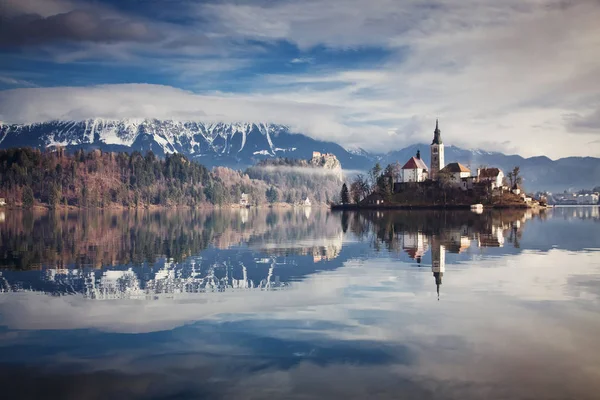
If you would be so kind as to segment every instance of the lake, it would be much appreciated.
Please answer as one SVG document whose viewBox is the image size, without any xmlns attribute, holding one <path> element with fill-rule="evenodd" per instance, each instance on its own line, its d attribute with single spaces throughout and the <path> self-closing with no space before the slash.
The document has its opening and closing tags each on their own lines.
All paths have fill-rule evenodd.
<svg viewBox="0 0 600 400">
<path fill-rule="evenodd" d="M 324 209 L 192 211 L 188 210 L 40 213 L 0 210 L 0 385 L 4 398 L 121 399 L 314 399 L 598 399 L 600 395 L 600 211 L 598 207 L 483 212 L 447 211 L 332 212 Z"/>
</svg>

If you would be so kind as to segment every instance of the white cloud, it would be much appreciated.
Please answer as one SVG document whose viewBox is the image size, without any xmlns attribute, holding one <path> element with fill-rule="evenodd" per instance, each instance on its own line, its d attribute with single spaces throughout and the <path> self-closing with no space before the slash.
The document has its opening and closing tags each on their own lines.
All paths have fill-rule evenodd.
<svg viewBox="0 0 600 400">
<path fill-rule="evenodd" d="M 29 81 L 21 79 L 14 78 L 9 76 L 4 76 L 0 75 L 0 83 L 3 83 L 7 85 L 16 86 L 32 87 L 36 86 L 35 84 Z"/>
<path fill-rule="evenodd" d="M 491 2 L 482 0 L 440 0 L 428 3 L 390 0 L 312 0 L 303 2 L 212 3 L 194 6 L 202 21 L 186 32 L 193 35 L 202 30 L 207 53 L 221 48 L 223 58 L 206 61 L 193 59 L 194 48 L 187 46 L 158 50 L 162 55 L 193 57 L 188 61 L 173 59 L 172 68 L 159 61 L 160 73 L 175 75 L 180 83 L 188 88 L 203 89 L 202 83 L 227 79 L 223 74 L 250 68 L 263 57 L 261 52 L 253 57 L 238 44 L 245 40 L 270 42 L 289 41 L 306 51 L 288 63 L 306 62 L 308 73 L 262 75 L 260 70 L 252 77 L 251 94 L 237 93 L 235 85 L 229 85 L 231 93 L 197 95 L 167 87 L 131 86 L 51 89 L 61 96 L 40 96 L 55 104 L 42 103 L 34 94 L 2 93 L 0 113 L 5 120 L 34 119 L 84 115 L 103 116 L 196 117 L 221 118 L 227 120 L 256 119 L 287 123 L 314 137 L 337 141 L 346 146 L 358 146 L 377 151 L 396 149 L 415 142 L 427 142 L 431 139 L 433 120 L 439 116 L 445 142 L 461 146 L 520 153 L 526 156 L 545 154 L 553 158 L 571 155 L 600 155 L 600 148 L 595 141 L 600 127 L 586 123 L 585 129 L 564 116 L 593 116 L 600 107 L 600 60 L 597 56 L 600 51 L 600 5 L 595 1 L 584 0 L 571 3 L 555 0 L 541 0 Z M 320 65 L 318 57 L 310 64 L 312 46 L 325 46 L 336 50 L 357 49 L 357 57 L 365 45 L 383 49 L 388 55 L 385 61 L 357 69 Z M 60 61 L 67 62 L 88 57 L 99 51 L 109 59 L 111 53 L 125 63 L 128 53 L 137 53 L 135 63 L 142 68 L 144 55 L 121 43 L 116 45 L 94 46 L 63 55 Z M 32 100 L 36 106 L 12 107 L 12 98 Z M 63 97 L 68 93 L 77 93 L 77 102 Z M 152 97 L 159 90 L 168 102 Z M 180 27 L 175 36 L 184 34 L 186 27 Z M 128 102 L 118 100 L 123 95 Z"/>
<path fill-rule="evenodd" d="M 321 137 L 343 138 L 346 128 L 337 120 L 341 113 L 341 108 L 315 103 L 309 103 L 260 95 L 231 95 L 220 93 L 201 95 L 167 86 L 139 84 L 128 85 L 106 85 L 90 87 L 71 87 L 16 89 L 0 92 L 0 119 L 8 123 L 28 123 L 58 119 L 78 120 L 96 117 L 110 119 L 133 118 L 148 118 L 186 120 L 221 121 L 227 122 L 246 121 L 284 123 L 289 125 L 295 130 Z"/>
</svg>

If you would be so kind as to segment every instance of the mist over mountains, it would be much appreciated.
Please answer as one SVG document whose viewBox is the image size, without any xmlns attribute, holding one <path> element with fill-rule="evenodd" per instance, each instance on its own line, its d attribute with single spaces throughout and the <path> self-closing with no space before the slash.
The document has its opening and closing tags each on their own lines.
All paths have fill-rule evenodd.
<svg viewBox="0 0 600 400">
<path fill-rule="evenodd" d="M 136 120 L 132 119 L 115 120 L 89 119 L 80 121 L 55 121 L 23 125 L 0 124 L 0 148 L 29 147 L 44 149 L 55 146 L 64 146 L 68 151 L 100 149 L 104 151 L 146 152 L 150 150 L 160 156 L 172 153 L 181 153 L 209 167 L 222 166 L 243 169 L 265 159 L 280 157 L 306 159 L 311 157 L 313 151 L 332 153 L 338 158 L 345 170 L 367 170 L 377 161 L 384 165 L 395 162 L 402 164 L 420 150 L 424 161 L 429 165 L 429 144 L 417 144 L 385 154 L 376 154 L 361 150 L 350 150 L 343 148 L 344 144 L 317 140 L 291 130 L 283 125 L 264 123 L 207 123 L 195 121 L 180 121 L 149 119 Z M 590 188 L 600 185 L 600 159 L 591 157 L 570 157 L 553 160 L 546 157 L 524 158 L 518 155 L 506 155 L 501 153 L 459 148 L 446 145 L 445 163 L 458 161 L 471 168 L 474 173 L 479 166 L 496 166 L 506 171 L 515 166 L 520 166 L 526 189 L 530 191 L 546 190 L 555 192 L 570 189 Z"/>
</svg>

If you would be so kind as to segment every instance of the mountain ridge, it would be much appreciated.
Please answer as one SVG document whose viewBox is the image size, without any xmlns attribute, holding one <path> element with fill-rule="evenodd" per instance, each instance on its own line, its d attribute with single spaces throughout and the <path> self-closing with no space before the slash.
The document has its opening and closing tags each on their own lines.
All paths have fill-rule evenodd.
<svg viewBox="0 0 600 400">
<path fill-rule="evenodd" d="M 378 161 L 383 165 L 396 162 L 403 163 L 420 150 L 425 162 L 429 165 L 429 145 L 424 143 L 412 145 L 383 154 L 371 153 L 363 149 L 348 149 L 337 143 L 314 139 L 292 130 L 287 126 L 279 124 L 248 122 L 231 123 L 148 119 L 112 119 L 95 118 L 83 120 L 59 120 L 29 124 L 8 124 L 0 122 L 0 148 L 29 147 L 44 149 L 56 146 L 64 146 L 68 151 L 100 149 L 106 151 L 144 152 L 151 151 L 160 156 L 173 153 L 181 153 L 209 167 L 222 166 L 243 169 L 265 159 L 280 157 L 298 159 L 311 159 L 313 151 L 335 154 L 345 170 L 365 171 Z M 520 165 L 527 190 L 541 190 L 560 191 L 573 188 L 587 188 L 600 185 L 600 158 L 588 157 L 567 157 L 553 160 L 545 156 L 525 157 L 478 149 L 464 149 L 454 146 L 446 146 L 446 162 L 458 161 L 470 167 L 474 172 L 478 166 L 497 166 L 506 171 Z"/>
</svg>

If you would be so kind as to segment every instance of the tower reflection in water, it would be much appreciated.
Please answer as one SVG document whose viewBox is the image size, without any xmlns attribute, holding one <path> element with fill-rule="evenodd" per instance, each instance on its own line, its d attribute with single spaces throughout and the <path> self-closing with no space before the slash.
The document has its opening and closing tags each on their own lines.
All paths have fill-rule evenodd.
<svg viewBox="0 0 600 400">
<path fill-rule="evenodd" d="M 417 212 L 333 213 L 304 207 L 285 211 L 242 209 L 225 212 L 135 212 L 59 215 L 49 214 L 34 215 L 11 213 L 0 226 L 0 241 L 0 264 L 5 266 L 0 272 L 0 291 L 38 291 L 54 295 L 81 294 L 90 299 L 183 297 L 200 293 L 236 290 L 279 290 L 289 288 L 292 283 L 319 272 L 343 267 L 346 261 L 370 253 L 368 248 L 406 254 L 420 266 L 431 250 L 431 268 L 439 300 L 446 267 L 446 252 L 457 254 L 467 252 L 471 246 L 497 248 L 506 246 L 518 248 L 524 223 L 533 216 L 530 211 L 476 214 L 460 212 Z"/>
<path fill-rule="evenodd" d="M 420 266 L 428 252 L 431 256 L 431 270 L 434 278 L 438 300 L 440 296 L 441 287 L 446 269 L 446 253 L 459 254 L 468 252 L 472 245 L 479 249 L 488 248 L 503 248 L 507 244 L 516 249 L 519 248 L 525 222 L 536 216 L 540 218 L 547 218 L 543 214 L 533 215 L 531 210 L 479 214 L 459 212 L 400 212 L 384 214 L 380 213 L 365 214 L 365 218 L 373 224 L 378 240 L 386 245 L 390 251 L 397 251 L 401 250 L 405 253 Z"/>
</svg>

